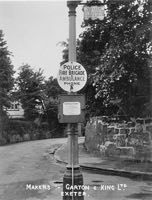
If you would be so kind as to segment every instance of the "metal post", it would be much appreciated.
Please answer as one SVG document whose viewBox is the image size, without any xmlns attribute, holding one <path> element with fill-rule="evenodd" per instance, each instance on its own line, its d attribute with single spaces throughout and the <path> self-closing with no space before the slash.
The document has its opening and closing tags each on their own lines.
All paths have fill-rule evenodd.
<svg viewBox="0 0 152 200">
<path fill-rule="evenodd" d="M 75 123 L 73 124 L 69 124 L 67 125 L 68 145 L 68 162 L 67 169 L 64 175 L 63 180 L 63 200 L 84 200 L 83 191 L 80 186 L 83 185 L 83 177 L 81 172 L 80 171 L 79 163 L 78 158 L 78 125 L 79 124 Z M 70 0 L 72 1 L 67 1 L 67 5 L 69 8 L 69 61 L 71 61 L 75 62 L 76 60 L 76 7 L 78 6 L 79 2 L 80 1 L 74 1 Z M 69 186 L 70 184 L 71 188 L 71 190 L 67 189 L 67 185 Z M 79 186 L 80 189 L 75 189 L 76 187 L 74 186 Z"/>
<path fill-rule="evenodd" d="M 69 8 L 69 61 L 76 61 L 76 8 L 78 5 L 78 1 L 67 1 L 67 5 Z"/>
</svg>

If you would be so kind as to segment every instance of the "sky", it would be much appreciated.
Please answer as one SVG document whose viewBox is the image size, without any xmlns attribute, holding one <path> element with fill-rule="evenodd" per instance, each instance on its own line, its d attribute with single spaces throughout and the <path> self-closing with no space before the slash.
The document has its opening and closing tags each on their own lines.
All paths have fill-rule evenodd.
<svg viewBox="0 0 152 200">
<path fill-rule="evenodd" d="M 47 79 L 51 76 L 56 77 L 60 64 L 62 60 L 62 48 L 58 43 L 63 41 L 67 41 L 69 32 L 69 25 L 68 8 L 65 0 L 35 1 L 5 1 L 0 1 L 0 29 L 2 29 L 4 34 L 4 39 L 6 40 L 9 52 L 12 52 L 11 60 L 15 71 L 18 71 L 18 68 L 24 64 L 28 64 L 35 70 L 42 69 L 44 75 Z M 83 15 L 82 6 L 79 5 L 77 8 L 76 26 L 76 30 L 77 38 L 83 30 L 81 26 L 83 19 Z"/>
</svg>

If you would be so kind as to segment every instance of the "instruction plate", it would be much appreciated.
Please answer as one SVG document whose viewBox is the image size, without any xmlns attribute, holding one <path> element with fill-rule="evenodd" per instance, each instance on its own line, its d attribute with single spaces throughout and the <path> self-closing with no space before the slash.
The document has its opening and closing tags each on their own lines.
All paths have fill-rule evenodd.
<svg viewBox="0 0 152 200">
<path fill-rule="evenodd" d="M 80 115 L 81 113 L 81 107 L 80 102 L 64 102 L 63 105 L 63 115 Z"/>
</svg>

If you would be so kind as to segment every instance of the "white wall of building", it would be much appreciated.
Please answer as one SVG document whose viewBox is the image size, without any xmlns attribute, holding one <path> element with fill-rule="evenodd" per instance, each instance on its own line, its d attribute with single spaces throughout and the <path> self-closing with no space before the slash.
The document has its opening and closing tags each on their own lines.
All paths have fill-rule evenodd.
<svg viewBox="0 0 152 200">
<path fill-rule="evenodd" d="M 11 118 L 24 118 L 24 110 L 19 102 L 13 102 L 11 106 L 11 108 L 7 109 L 7 113 L 10 119 Z"/>
</svg>

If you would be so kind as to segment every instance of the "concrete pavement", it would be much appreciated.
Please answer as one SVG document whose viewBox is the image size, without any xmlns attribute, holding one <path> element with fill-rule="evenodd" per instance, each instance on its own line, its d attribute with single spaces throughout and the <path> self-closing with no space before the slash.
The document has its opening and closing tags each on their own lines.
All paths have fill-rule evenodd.
<svg viewBox="0 0 152 200">
<path fill-rule="evenodd" d="M 81 168 L 87 170 L 91 170 L 95 171 L 99 173 L 111 175 L 115 175 L 127 177 L 132 178 L 139 178 L 143 180 L 152 180 L 152 163 L 148 162 L 139 162 L 131 161 L 123 160 L 125 161 L 115 160 L 103 160 L 99 157 L 93 155 L 88 152 L 87 151 L 84 146 L 84 137 L 80 137 L 82 138 L 79 138 L 79 163 Z M 57 161 L 62 163 L 67 164 L 67 144 L 65 144 L 60 147 L 60 148 L 56 150 L 54 156 Z"/>
</svg>

